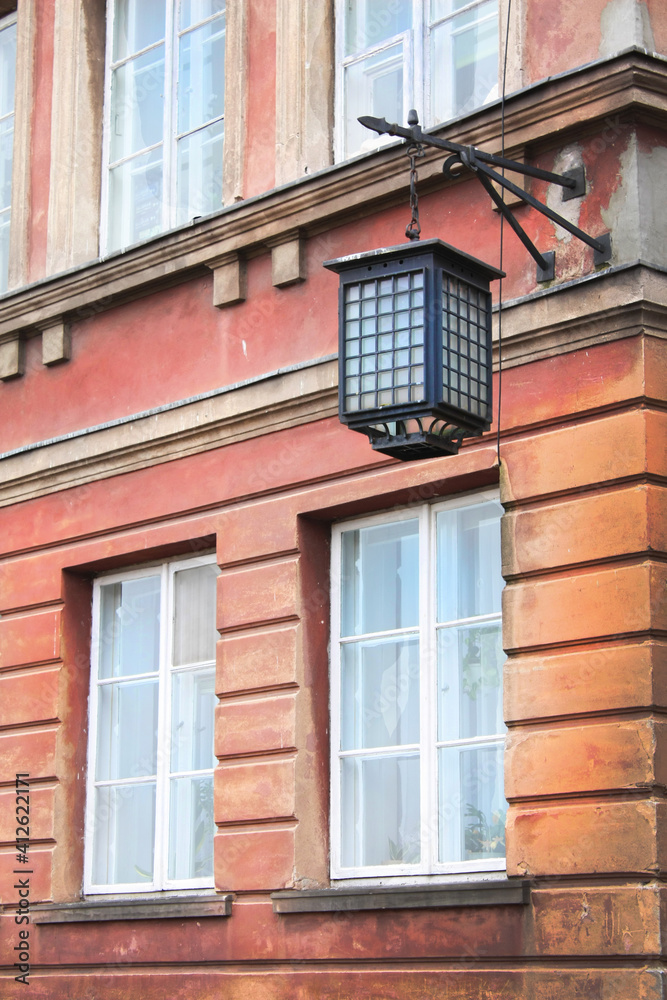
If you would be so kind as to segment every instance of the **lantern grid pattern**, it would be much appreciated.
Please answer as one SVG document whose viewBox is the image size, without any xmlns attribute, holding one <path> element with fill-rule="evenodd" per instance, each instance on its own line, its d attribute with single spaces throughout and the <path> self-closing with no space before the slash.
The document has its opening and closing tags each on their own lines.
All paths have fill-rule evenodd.
<svg viewBox="0 0 667 1000">
<path fill-rule="evenodd" d="M 350 284 L 345 289 L 345 354 L 346 358 L 344 408 L 348 412 L 371 409 L 397 404 L 421 401 L 424 397 L 424 303 L 423 270 Z"/>
<path fill-rule="evenodd" d="M 443 343 L 443 401 L 470 413 L 485 417 L 489 403 L 487 330 L 488 326 L 487 295 L 468 284 L 443 274 L 443 311 L 442 315 Z"/>
</svg>

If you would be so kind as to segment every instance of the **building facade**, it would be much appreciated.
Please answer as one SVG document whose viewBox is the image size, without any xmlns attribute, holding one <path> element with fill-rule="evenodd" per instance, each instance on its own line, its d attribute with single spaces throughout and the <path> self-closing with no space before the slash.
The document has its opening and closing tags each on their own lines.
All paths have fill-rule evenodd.
<svg viewBox="0 0 667 1000">
<path fill-rule="evenodd" d="M 667 11 L 660 0 L 552 0 L 229 0 L 0 0 L 0 932 L 3 996 L 63 1000 L 147 998 L 514 998 L 656 1000 L 665 996 L 667 710 L 667 200 Z M 556 251 L 549 280 L 505 225 L 483 188 L 469 171 L 445 178 L 442 152 L 428 147 L 417 163 L 421 238 L 437 237 L 507 274 L 494 288 L 494 398 L 490 431 L 464 439 L 457 454 L 403 462 L 376 451 L 338 417 L 338 279 L 323 262 L 403 243 L 410 212 L 406 144 L 364 132 L 355 120 L 364 113 L 404 122 L 412 106 L 436 136 L 557 172 L 583 168 L 585 191 L 569 199 L 556 184 L 514 173 L 515 182 L 595 238 L 610 236 L 608 260 L 512 195 L 513 212 L 541 252 Z M 421 287 L 367 279 L 347 304 L 362 346 L 345 379 L 347 391 L 363 393 L 369 351 L 419 376 L 419 348 L 365 309 L 366 288 L 418 323 Z"/>
</svg>

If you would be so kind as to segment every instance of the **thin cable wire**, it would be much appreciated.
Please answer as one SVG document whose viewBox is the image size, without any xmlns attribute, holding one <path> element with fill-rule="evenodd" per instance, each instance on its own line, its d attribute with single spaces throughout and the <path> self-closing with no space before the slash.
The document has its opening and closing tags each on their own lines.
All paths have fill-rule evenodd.
<svg viewBox="0 0 667 1000">
<path fill-rule="evenodd" d="M 498 466 L 500 463 L 501 410 L 502 390 L 502 330 L 503 290 L 501 277 L 499 281 L 498 335 L 498 393 L 497 416 L 497 436 L 496 445 Z M 511 8 L 511 0 L 508 0 L 503 66 L 501 105 L 501 157 L 505 156 L 505 101 L 507 62 Z M 503 253 L 504 217 L 501 212 L 500 221 L 500 236 L 499 267 L 502 272 L 503 266 Z M 504 188 L 500 193 L 504 203 Z M 501 175 L 505 177 L 505 170 L 503 166 Z"/>
</svg>

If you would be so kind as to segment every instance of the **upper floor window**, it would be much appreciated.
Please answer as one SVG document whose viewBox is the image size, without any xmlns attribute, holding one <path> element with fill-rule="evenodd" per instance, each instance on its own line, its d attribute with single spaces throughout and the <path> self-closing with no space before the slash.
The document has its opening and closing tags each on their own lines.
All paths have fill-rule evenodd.
<svg viewBox="0 0 667 1000">
<path fill-rule="evenodd" d="M 16 15 L 14 14 L 0 21 L 0 293 L 5 292 L 8 286 L 11 205 L 12 172 L 14 125 L 14 105 L 16 54 Z"/>
<path fill-rule="evenodd" d="M 97 579 L 94 589 L 85 887 L 87 892 L 124 892 L 213 885 L 213 737 L 215 694 L 216 598 L 217 566 L 212 557 L 201 557 Z"/>
<path fill-rule="evenodd" d="M 222 172 L 224 125 L 225 31 L 225 0 L 108 0 L 108 21 L 105 155 L 104 159 L 102 244 L 106 252 L 124 247 L 222 207 Z"/>
<path fill-rule="evenodd" d="M 501 574 L 499 529 L 501 509 L 497 499 L 474 497 L 338 525 L 334 530 L 332 552 L 332 767 L 331 852 L 333 877 L 401 876 L 504 870 L 506 805 L 503 788 L 504 722 L 502 708 Z"/>
<path fill-rule="evenodd" d="M 498 91 L 498 0 L 337 0 L 337 64 L 338 68 L 336 158 L 340 160 L 373 146 L 377 141 L 356 120 L 361 115 L 370 115 L 405 124 L 410 107 L 417 108 L 423 125 L 430 126 L 467 112 L 494 98 Z"/>
</svg>

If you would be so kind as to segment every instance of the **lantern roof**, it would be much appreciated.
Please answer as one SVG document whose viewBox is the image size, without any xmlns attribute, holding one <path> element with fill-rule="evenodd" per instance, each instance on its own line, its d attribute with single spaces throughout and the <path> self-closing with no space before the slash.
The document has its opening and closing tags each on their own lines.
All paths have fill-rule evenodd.
<svg viewBox="0 0 667 1000">
<path fill-rule="evenodd" d="M 349 255 L 325 261 L 323 266 L 339 274 L 355 269 L 366 264 L 371 265 L 380 261 L 388 263 L 430 254 L 438 258 L 440 263 L 447 268 L 458 272 L 462 266 L 466 266 L 488 281 L 505 276 L 505 272 L 436 238 L 424 240 L 418 240 L 402 244 Z"/>
</svg>

